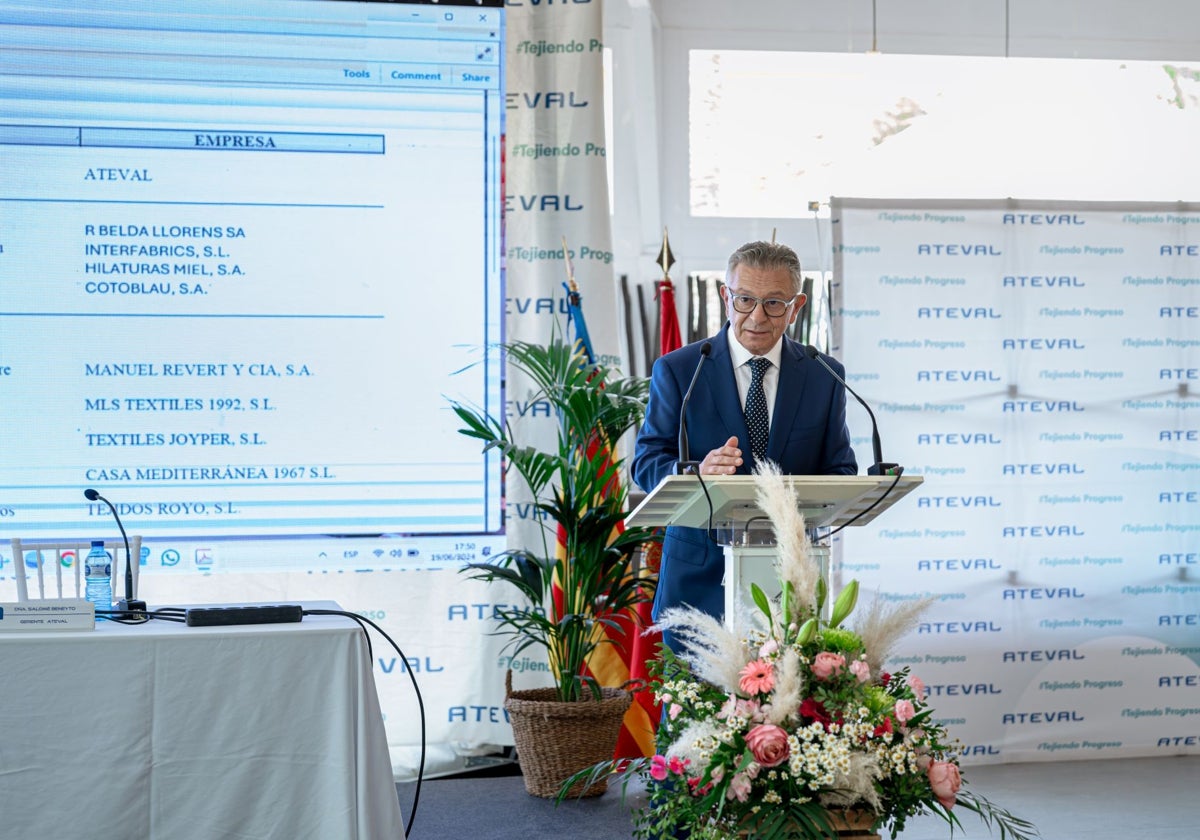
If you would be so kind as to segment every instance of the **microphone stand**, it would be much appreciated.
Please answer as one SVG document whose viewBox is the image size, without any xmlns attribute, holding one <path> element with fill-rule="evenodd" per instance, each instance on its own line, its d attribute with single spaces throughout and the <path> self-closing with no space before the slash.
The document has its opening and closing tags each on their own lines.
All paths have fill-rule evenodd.
<svg viewBox="0 0 1200 840">
<path fill-rule="evenodd" d="M 697 364 L 687 390 L 681 402 L 679 424 L 678 447 L 679 460 L 676 464 L 675 474 L 687 474 L 699 476 L 700 462 L 690 460 L 689 442 L 687 435 L 686 410 L 689 403 L 701 369 L 711 353 L 712 343 L 706 340 L 700 348 L 700 358 Z"/>
<path fill-rule="evenodd" d="M 805 354 L 816 361 L 830 373 L 859 403 L 866 410 L 871 421 L 874 464 L 868 468 L 868 475 L 889 475 L 900 476 L 903 472 L 903 467 L 898 464 L 883 461 L 881 442 L 878 426 L 874 413 L 866 401 L 853 390 L 848 384 L 821 356 L 818 350 L 812 345 L 805 345 Z"/>
<path fill-rule="evenodd" d="M 85 492 L 85 497 L 90 501 L 103 501 L 108 507 L 113 516 L 121 534 L 124 543 L 126 554 L 125 581 L 124 579 L 125 597 L 117 603 L 118 611 L 133 613 L 141 613 L 144 621 L 147 608 L 146 602 L 135 598 L 132 567 L 135 562 L 140 562 L 140 558 L 134 558 L 131 553 L 130 544 L 122 522 L 113 504 L 106 498 L 93 489 L 88 488 Z"/>
</svg>

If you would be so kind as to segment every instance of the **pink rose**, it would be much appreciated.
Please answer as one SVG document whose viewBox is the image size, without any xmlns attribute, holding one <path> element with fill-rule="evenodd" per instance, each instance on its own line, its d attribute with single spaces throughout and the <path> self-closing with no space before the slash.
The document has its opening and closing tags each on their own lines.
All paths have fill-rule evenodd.
<svg viewBox="0 0 1200 840">
<path fill-rule="evenodd" d="M 785 730 L 772 724 L 759 724 L 752 728 L 746 735 L 746 744 L 757 762 L 764 767 L 773 767 L 779 765 L 787 759 L 790 751 Z"/>
<path fill-rule="evenodd" d="M 849 670 L 853 673 L 860 683 L 866 683 L 870 678 L 870 669 L 868 664 L 862 660 L 856 660 L 849 665 Z"/>
<path fill-rule="evenodd" d="M 773 667 L 769 661 L 762 659 L 749 662 L 739 673 L 739 687 L 742 692 L 750 696 L 761 693 L 769 693 L 774 686 Z"/>
<path fill-rule="evenodd" d="M 903 724 L 914 717 L 915 713 L 915 708 L 912 702 L 906 699 L 903 699 L 896 702 L 894 709 L 894 714 L 898 722 Z"/>
<path fill-rule="evenodd" d="M 669 718 L 672 720 L 676 719 L 683 710 L 683 708 L 680 704 L 672 703 L 668 709 Z"/>
<path fill-rule="evenodd" d="M 668 775 L 668 764 L 667 760 L 664 756 L 656 754 L 651 759 L 650 773 L 651 777 L 657 781 L 664 781 Z"/>
<path fill-rule="evenodd" d="M 767 640 L 760 648 L 759 653 L 760 658 L 765 658 L 777 652 L 779 648 L 778 641 L 772 638 Z"/>
<path fill-rule="evenodd" d="M 827 680 L 845 667 L 845 657 L 839 653 L 821 652 L 815 656 L 811 667 L 815 678 L 822 680 Z"/>
<path fill-rule="evenodd" d="M 926 692 L 926 686 L 920 678 L 914 675 L 909 677 L 908 682 L 918 700 L 923 700 Z"/>
<path fill-rule="evenodd" d="M 751 778 L 745 773 L 736 773 L 732 779 L 726 793 L 727 799 L 735 799 L 739 802 L 747 802 L 751 789 Z"/>
<path fill-rule="evenodd" d="M 961 786 L 961 779 L 959 768 L 951 762 L 934 761 L 929 764 L 927 773 L 932 790 L 941 805 L 947 809 L 952 808 L 956 800 L 956 795 Z"/>
</svg>

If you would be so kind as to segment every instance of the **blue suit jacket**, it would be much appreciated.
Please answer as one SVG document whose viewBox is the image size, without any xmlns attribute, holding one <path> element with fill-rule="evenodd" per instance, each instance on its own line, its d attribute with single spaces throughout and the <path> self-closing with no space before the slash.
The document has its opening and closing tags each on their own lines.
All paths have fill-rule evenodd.
<svg viewBox="0 0 1200 840">
<path fill-rule="evenodd" d="M 846 423 L 846 390 L 819 363 L 805 356 L 802 345 L 784 337 L 777 390 L 766 457 L 777 463 L 786 475 L 856 474 L 858 470 Z M 702 342 L 696 342 L 659 358 L 654 365 L 646 416 L 637 439 L 632 466 L 632 478 L 644 491 L 651 492 L 664 477 L 674 474 L 679 457 L 678 438 L 681 403 L 699 361 Z M 739 474 L 751 474 L 755 466 L 729 351 L 727 329 L 710 339 L 712 349 L 696 383 L 686 414 L 690 458 L 697 461 L 735 435 L 744 454 Z M 665 536 L 653 614 L 656 619 L 668 607 L 688 604 L 721 618 L 725 596 L 721 584 L 724 572 L 723 550 L 701 529 L 669 527 Z M 844 378 L 844 367 L 829 356 L 822 357 Z"/>
</svg>

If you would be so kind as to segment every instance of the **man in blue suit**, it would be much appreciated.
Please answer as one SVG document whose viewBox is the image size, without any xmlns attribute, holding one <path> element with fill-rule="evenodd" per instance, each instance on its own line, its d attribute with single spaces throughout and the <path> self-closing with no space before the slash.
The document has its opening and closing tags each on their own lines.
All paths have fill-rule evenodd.
<svg viewBox="0 0 1200 840">
<path fill-rule="evenodd" d="M 783 335 L 805 302 L 799 260 L 793 249 L 775 243 L 753 242 L 742 246 L 729 258 L 725 284 L 720 291 L 729 321 L 716 336 L 681 348 L 660 358 L 654 365 L 646 417 L 638 435 L 631 471 L 636 484 L 649 493 L 664 478 L 678 472 L 681 404 L 701 358 L 702 344 L 711 344 L 710 357 L 702 367 L 686 411 L 687 446 L 702 475 L 750 474 L 755 467 L 745 406 L 749 395 L 757 386 L 751 367 L 761 365 L 762 396 L 751 400 L 751 411 L 765 399 L 769 425 L 763 457 L 777 463 L 786 475 L 857 474 L 857 466 L 846 423 L 846 390 L 818 362 L 805 356 L 804 346 Z M 667 528 L 653 613 L 656 620 L 666 608 L 687 604 L 719 617 L 723 614 L 724 551 L 703 529 L 671 527 Z M 823 357 L 844 379 L 844 368 L 830 356 Z M 769 366 L 751 361 L 759 356 L 770 361 Z M 674 649 L 669 631 L 663 639 Z"/>
</svg>

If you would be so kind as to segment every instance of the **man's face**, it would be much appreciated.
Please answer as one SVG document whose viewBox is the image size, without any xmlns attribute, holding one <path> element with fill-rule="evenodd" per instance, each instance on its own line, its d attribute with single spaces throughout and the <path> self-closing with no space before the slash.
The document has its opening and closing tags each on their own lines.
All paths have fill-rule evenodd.
<svg viewBox="0 0 1200 840">
<path fill-rule="evenodd" d="M 734 336 L 743 347 L 754 355 L 764 355 L 772 348 L 786 330 L 795 320 L 805 297 L 794 293 L 790 274 L 785 268 L 761 269 L 739 264 L 733 271 L 726 285 L 720 288 Z M 774 317 L 767 315 L 762 304 L 756 305 L 752 311 L 745 313 L 736 311 L 733 305 L 733 296 L 742 295 L 763 299 L 790 301 L 791 303 L 781 315 Z"/>
</svg>

